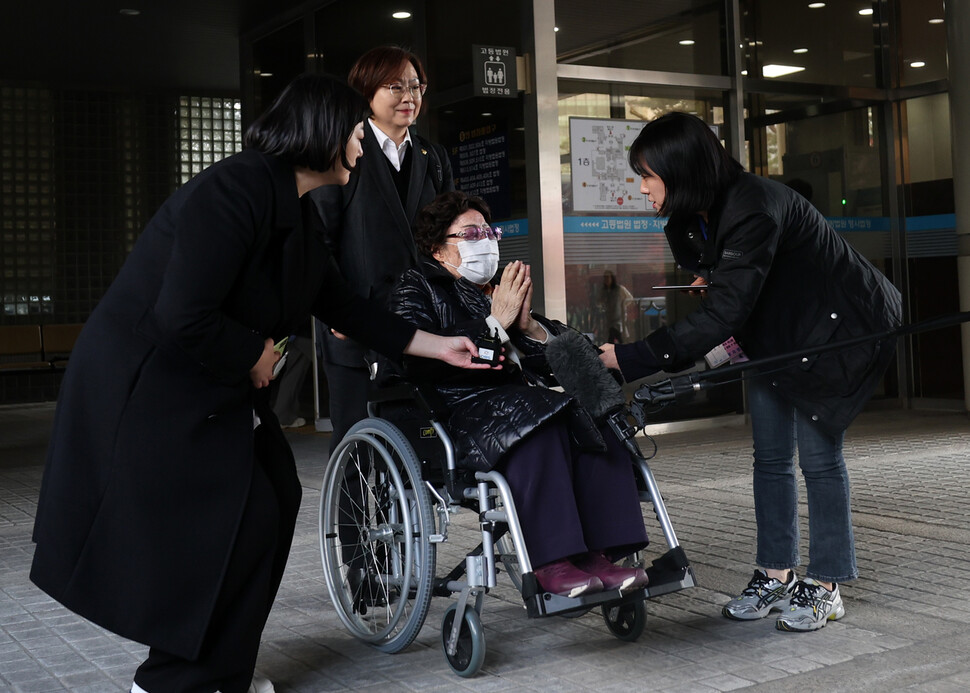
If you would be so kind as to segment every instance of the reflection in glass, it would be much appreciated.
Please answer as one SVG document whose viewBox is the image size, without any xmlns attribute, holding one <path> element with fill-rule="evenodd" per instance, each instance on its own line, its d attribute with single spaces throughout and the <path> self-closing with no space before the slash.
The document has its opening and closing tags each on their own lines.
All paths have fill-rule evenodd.
<svg viewBox="0 0 970 693">
<path fill-rule="evenodd" d="M 644 2 L 632 4 L 623 0 L 603 0 L 597 3 L 595 21 L 591 21 L 589 2 L 576 0 L 556 0 L 557 58 L 558 63 L 715 75 L 726 74 L 723 3 L 700 4 L 688 2 Z"/>
<path fill-rule="evenodd" d="M 875 34 L 874 25 L 878 26 L 879 17 L 860 15 L 858 10 L 869 3 L 826 2 L 822 7 L 813 7 L 805 0 L 741 0 L 742 37 L 741 65 L 749 78 L 762 78 L 816 84 L 852 86 L 877 86 Z"/>
</svg>

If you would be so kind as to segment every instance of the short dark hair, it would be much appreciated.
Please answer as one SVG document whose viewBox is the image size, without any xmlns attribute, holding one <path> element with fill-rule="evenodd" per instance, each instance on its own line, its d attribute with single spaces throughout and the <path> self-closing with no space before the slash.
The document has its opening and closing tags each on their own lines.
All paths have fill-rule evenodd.
<svg viewBox="0 0 970 693">
<path fill-rule="evenodd" d="M 302 166 L 320 172 L 329 171 L 339 160 L 347 170 L 353 168 L 346 159 L 346 144 L 356 125 L 364 119 L 368 107 L 362 96 L 339 79 L 325 75 L 303 74 L 292 81 L 263 113 L 247 128 L 243 140 L 243 145 L 283 159 L 294 166 Z"/>
<path fill-rule="evenodd" d="M 717 196 L 738 177 L 744 168 L 726 152 L 717 137 L 703 120 L 691 114 L 680 112 L 670 112 L 646 124 L 632 144 L 629 153 L 629 163 L 639 176 L 647 175 L 648 166 L 663 182 L 666 190 L 664 203 L 658 211 L 661 215 L 668 216 L 678 213 L 693 213 L 710 210 Z"/>
<path fill-rule="evenodd" d="M 378 89 L 392 81 L 398 79 L 405 63 L 410 62 L 414 68 L 421 84 L 427 84 L 427 76 L 420 60 L 414 53 L 401 46 L 387 45 L 372 49 L 360 57 L 351 68 L 348 77 L 349 84 L 363 94 L 368 103 L 372 100 Z"/>
<path fill-rule="evenodd" d="M 490 210 L 486 202 L 480 198 L 461 191 L 453 191 L 440 194 L 431 202 L 419 211 L 415 223 L 414 240 L 419 251 L 430 257 L 446 242 L 447 232 L 457 217 L 470 210 L 474 210 L 480 212 L 487 223 L 491 222 Z"/>
</svg>

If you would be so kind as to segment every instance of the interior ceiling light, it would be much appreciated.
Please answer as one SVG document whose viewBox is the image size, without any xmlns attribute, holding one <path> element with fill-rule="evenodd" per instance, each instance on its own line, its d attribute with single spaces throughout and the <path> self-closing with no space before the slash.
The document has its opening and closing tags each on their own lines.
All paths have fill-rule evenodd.
<svg viewBox="0 0 970 693">
<path fill-rule="evenodd" d="M 940 24 L 944 23 L 944 19 L 942 18 L 933 18 L 929 20 L 928 19 L 928 23 L 933 24 Z"/>
<path fill-rule="evenodd" d="M 858 14 L 864 16 L 869 16 L 873 14 L 873 9 L 871 8 L 865 8 L 858 11 Z"/>
<path fill-rule="evenodd" d="M 923 61 L 914 61 L 910 63 L 910 66 L 914 68 L 920 68 L 925 67 L 926 63 Z"/>
<path fill-rule="evenodd" d="M 137 16 L 140 14 L 140 10 L 131 8 L 124 8 L 119 10 L 119 13 L 124 16 Z"/>
<path fill-rule="evenodd" d="M 787 65 L 773 64 L 767 64 L 762 67 L 762 73 L 765 78 L 774 78 L 803 71 L 805 67 Z"/>
<path fill-rule="evenodd" d="M 484 117 L 489 117 L 493 115 L 491 112 L 484 112 L 480 114 Z"/>
<path fill-rule="evenodd" d="M 559 30 L 560 30 L 558 26 L 554 26 L 554 32 L 559 32 Z"/>
<path fill-rule="evenodd" d="M 825 7 L 826 3 L 822 2 L 813 2 L 808 4 L 808 7 L 812 9 L 819 9 Z"/>
<path fill-rule="evenodd" d="M 808 52 L 808 48 L 795 48 L 797 49 L 793 49 L 793 53 L 798 54 L 803 54 Z"/>
<path fill-rule="evenodd" d="M 397 11 L 392 14 L 392 17 L 396 19 L 408 19 L 413 15 L 408 11 Z"/>
<path fill-rule="evenodd" d="M 691 39 L 685 39 L 679 41 L 679 45 L 686 46 L 690 46 L 695 44 L 695 41 Z"/>
</svg>

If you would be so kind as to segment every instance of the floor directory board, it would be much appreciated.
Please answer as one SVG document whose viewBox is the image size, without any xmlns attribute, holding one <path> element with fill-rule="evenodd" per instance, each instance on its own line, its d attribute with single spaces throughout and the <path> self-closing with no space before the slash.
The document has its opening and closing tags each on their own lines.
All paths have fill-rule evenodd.
<svg viewBox="0 0 970 693">
<path fill-rule="evenodd" d="M 640 179 L 629 166 L 628 153 L 630 146 L 644 125 L 643 121 L 616 119 L 599 119 L 572 117 L 569 121 L 573 204 L 573 211 L 591 211 L 636 212 L 647 210 L 646 196 L 639 192 Z"/>
</svg>

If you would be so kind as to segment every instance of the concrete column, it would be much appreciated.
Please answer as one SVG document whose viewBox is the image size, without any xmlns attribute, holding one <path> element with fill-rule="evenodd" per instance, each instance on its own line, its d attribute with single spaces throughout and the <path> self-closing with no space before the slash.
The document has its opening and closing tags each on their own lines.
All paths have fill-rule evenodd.
<svg viewBox="0 0 970 693">
<path fill-rule="evenodd" d="M 951 120 L 951 138 L 956 226 L 958 245 L 958 270 L 961 311 L 970 311 L 970 132 L 966 128 L 966 123 L 970 121 L 970 52 L 966 48 L 970 39 L 970 7 L 966 1 L 945 0 L 945 17 L 947 30 L 950 116 Z M 970 412 L 970 324 L 964 323 L 962 327 L 962 343 L 965 407 Z"/>
<path fill-rule="evenodd" d="M 558 114 L 558 79 L 557 75 L 554 0 L 533 0 L 534 52 L 532 56 L 534 75 L 533 93 L 526 114 L 534 114 L 536 131 L 535 138 L 527 137 L 527 157 L 531 159 L 529 189 L 530 255 L 541 258 L 540 286 L 535 287 L 542 311 L 548 317 L 565 321 L 567 317 L 565 287 L 561 168 Z M 537 276 L 536 268 L 533 264 L 533 281 Z M 526 127 L 528 132 L 531 124 L 527 120 Z M 533 227 L 537 220 L 539 229 Z"/>
</svg>

